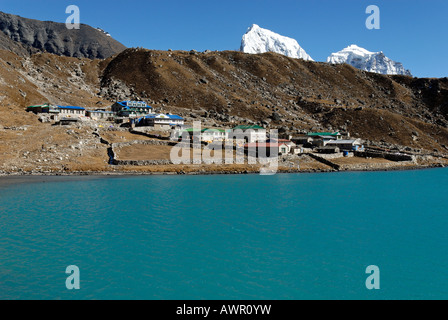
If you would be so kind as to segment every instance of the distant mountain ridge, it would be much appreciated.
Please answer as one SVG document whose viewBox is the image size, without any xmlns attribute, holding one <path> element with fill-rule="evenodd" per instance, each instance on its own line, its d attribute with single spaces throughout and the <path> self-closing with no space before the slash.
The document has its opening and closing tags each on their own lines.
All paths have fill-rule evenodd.
<svg viewBox="0 0 448 320">
<path fill-rule="evenodd" d="M 365 71 L 383 74 L 394 75 L 403 75 L 412 76 L 411 72 L 403 67 L 402 63 L 394 61 L 385 56 L 383 52 L 371 52 L 356 45 L 352 45 L 336 53 L 331 54 L 326 61 L 332 64 L 340 64 L 345 63 L 353 66 L 354 67 Z"/>
<path fill-rule="evenodd" d="M 67 29 L 64 23 L 60 23 L 48 21 L 42 21 L 20 17 L 20 16 L 0 12 L 0 30 L 2 34 L 0 38 L 0 48 L 4 48 L 20 54 L 23 51 L 35 52 L 38 51 L 46 51 L 58 55 L 63 56 L 94 59 L 104 59 L 121 52 L 127 48 L 123 45 L 105 33 L 82 23 L 79 30 L 71 30 Z"/>
<path fill-rule="evenodd" d="M 295 39 L 289 38 L 260 27 L 254 23 L 247 31 L 242 39 L 240 51 L 245 53 L 256 54 L 271 52 L 277 53 L 292 58 L 296 58 L 305 60 L 314 61 L 299 44 Z M 348 64 L 358 69 L 375 73 L 391 75 L 401 75 L 412 76 L 411 72 L 405 68 L 400 62 L 396 62 L 385 56 L 383 52 L 371 52 L 356 45 L 352 45 L 344 49 L 329 56 L 326 62 L 333 64 Z"/>
</svg>

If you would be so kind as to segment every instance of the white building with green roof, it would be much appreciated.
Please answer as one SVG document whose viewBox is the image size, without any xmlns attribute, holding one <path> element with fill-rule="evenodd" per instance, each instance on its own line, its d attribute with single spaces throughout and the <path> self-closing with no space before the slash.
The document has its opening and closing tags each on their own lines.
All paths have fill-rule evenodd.
<svg viewBox="0 0 448 320">
<path fill-rule="evenodd" d="M 212 128 L 208 129 L 203 129 L 201 132 L 201 140 L 205 142 L 209 142 L 224 141 L 227 139 L 229 130 L 215 128 Z"/>
<path fill-rule="evenodd" d="M 267 133 L 266 129 L 260 126 L 256 125 L 240 125 L 233 128 L 229 135 L 228 139 L 232 139 L 241 140 L 245 141 L 246 143 L 263 142 L 267 141 Z"/>
<path fill-rule="evenodd" d="M 179 129 L 173 130 L 171 136 L 171 140 L 177 141 L 181 137 L 182 137 L 184 133 L 187 133 L 190 137 L 194 135 L 199 138 L 200 136 L 200 141 L 212 143 L 213 142 L 221 142 L 226 140 L 231 129 L 213 128 L 205 128 L 201 130 L 192 128 L 188 128 L 186 129 Z"/>
<path fill-rule="evenodd" d="M 307 135 L 307 136 L 317 138 L 324 138 L 329 139 L 338 140 L 342 139 L 342 134 L 338 132 L 309 132 Z"/>
</svg>

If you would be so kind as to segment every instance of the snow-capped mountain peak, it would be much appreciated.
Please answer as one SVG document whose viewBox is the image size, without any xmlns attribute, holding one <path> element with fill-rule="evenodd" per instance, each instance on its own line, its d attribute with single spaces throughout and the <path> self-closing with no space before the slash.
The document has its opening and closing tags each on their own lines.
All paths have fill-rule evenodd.
<svg viewBox="0 0 448 320">
<path fill-rule="evenodd" d="M 383 74 L 394 74 L 411 76 L 411 72 L 405 69 L 401 63 L 392 60 L 385 56 L 383 52 L 371 52 L 356 45 L 350 45 L 350 46 L 336 53 L 330 55 L 327 60 L 328 63 L 337 64 L 341 64 L 346 63 L 354 67 L 365 71 Z"/>
<path fill-rule="evenodd" d="M 314 61 L 300 46 L 296 40 L 277 34 L 267 29 L 263 29 L 254 23 L 247 31 L 245 35 L 243 36 L 241 44 L 241 51 L 247 53 L 255 54 L 269 52 L 275 52 L 293 58 L 297 58 L 307 60 Z"/>
</svg>

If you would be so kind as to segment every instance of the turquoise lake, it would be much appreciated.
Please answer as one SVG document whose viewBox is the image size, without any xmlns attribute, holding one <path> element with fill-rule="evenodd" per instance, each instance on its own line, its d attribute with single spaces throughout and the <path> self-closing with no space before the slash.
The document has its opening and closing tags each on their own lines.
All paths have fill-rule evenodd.
<svg viewBox="0 0 448 320">
<path fill-rule="evenodd" d="M 242 299 L 247 300 L 274 299 L 448 299 L 448 169 L 393 172 L 360 172 L 317 174 L 280 174 L 273 176 L 245 175 L 102 177 L 37 179 L 33 182 L 0 186 L 0 299 Z M 366 269 L 370 265 L 377 265 L 381 272 L 381 290 L 367 290 L 365 283 L 367 278 Z M 66 268 L 71 264 L 80 268 L 81 290 L 66 289 Z"/>
</svg>

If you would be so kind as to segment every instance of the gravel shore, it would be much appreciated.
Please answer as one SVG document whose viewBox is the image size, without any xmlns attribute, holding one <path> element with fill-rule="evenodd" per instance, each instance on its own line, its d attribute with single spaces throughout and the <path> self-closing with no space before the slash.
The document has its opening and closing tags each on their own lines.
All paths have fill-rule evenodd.
<svg viewBox="0 0 448 320">
<path fill-rule="evenodd" d="M 194 172 L 131 172 L 127 171 L 95 172 L 82 172 L 60 173 L 5 173 L 0 174 L 0 188 L 4 188 L 11 185 L 27 183 L 44 183 L 89 180 L 130 176 L 128 177 L 143 176 L 182 175 L 222 175 L 251 174 L 261 174 L 257 171 L 244 171 L 238 170 L 218 171 L 211 171 L 202 170 Z M 444 165 L 430 165 L 426 166 L 408 166 L 388 168 L 360 169 L 350 170 L 346 169 L 338 171 L 334 170 L 320 170 L 316 169 L 310 170 L 279 170 L 276 174 L 286 174 L 291 173 L 299 174 L 322 173 L 353 172 L 378 172 L 397 171 L 420 170 L 438 168 L 444 168 Z"/>
</svg>

